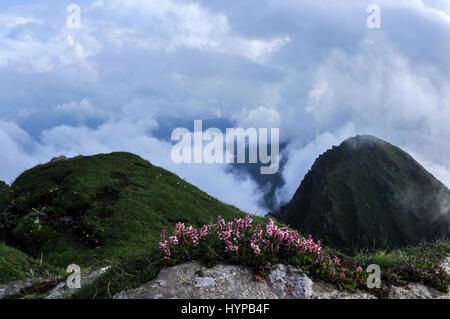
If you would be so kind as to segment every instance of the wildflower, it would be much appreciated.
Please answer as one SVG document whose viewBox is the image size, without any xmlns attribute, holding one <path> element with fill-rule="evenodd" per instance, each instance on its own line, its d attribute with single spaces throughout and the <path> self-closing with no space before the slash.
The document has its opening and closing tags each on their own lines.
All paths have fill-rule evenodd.
<svg viewBox="0 0 450 319">
<path fill-rule="evenodd" d="M 256 244 L 254 240 L 252 240 L 251 243 L 251 247 L 255 255 L 258 256 L 261 254 L 261 250 L 257 244 Z"/>
<path fill-rule="evenodd" d="M 337 257 L 335 257 L 334 260 L 335 265 L 340 266 L 340 259 Z"/>
<path fill-rule="evenodd" d="M 318 261 L 319 261 L 321 264 L 324 256 L 324 252 L 322 252 L 319 257 Z"/>
<path fill-rule="evenodd" d="M 237 245 L 233 245 L 231 241 L 227 240 L 225 242 L 226 246 L 225 250 L 228 252 L 234 252 L 238 251 L 238 247 L 239 248 Z"/>
<path fill-rule="evenodd" d="M 210 229 L 209 225 L 205 225 L 201 228 L 200 233 L 200 238 L 204 239 L 207 235 Z"/>
<path fill-rule="evenodd" d="M 331 274 L 334 279 L 335 272 L 335 269 L 334 267 L 331 271 Z"/>
<path fill-rule="evenodd" d="M 172 236 L 169 238 L 172 245 L 174 246 L 178 245 L 178 240 L 176 236 Z"/>
<path fill-rule="evenodd" d="M 271 218 L 269 221 L 269 223 L 266 227 L 266 233 L 270 236 L 274 236 L 277 232 L 278 228 L 275 224 Z"/>
<path fill-rule="evenodd" d="M 176 236 L 178 237 L 182 237 L 184 233 L 185 227 L 184 223 L 178 222 L 176 225 Z"/>
<path fill-rule="evenodd" d="M 436 269 L 435 271 L 435 275 L 439 275 L 440 273 L 440 269 Z"/>
<path fill-rule="evenodd" d="M 166 259 L 170 257 L 171 253 L 171 252 L 168 246 L 167 245 L 167 240 L 165 238 L 165 230 L 163 230 L 161 234 L 160 250 L 163 255 L 165 255 L 165 257 Z"/>
<path fill-rule="evenodd" d="M 358 267 L 357 270 L 358 273 L 362 273 L 362 271 L 363 271 L 361 267 Z"/>
<path fill-rule="evenodd" d="M 342 269 L 341 276 L 344 280 L 346 277 L 345 273 L 345 269 Z"/>
<path fill-rule="evenodd" d="M 264 278 L 263 280 L 260 276 L 256 275 L 255 274 L 255 278 L 258 282 L 263 283 L 264 283 Z"/>
</svg>

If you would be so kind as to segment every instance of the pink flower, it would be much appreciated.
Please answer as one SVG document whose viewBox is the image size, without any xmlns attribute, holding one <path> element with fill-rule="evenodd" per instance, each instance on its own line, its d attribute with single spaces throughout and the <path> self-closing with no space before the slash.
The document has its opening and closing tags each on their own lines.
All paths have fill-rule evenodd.
<svg viewBox="0 0 450 319">
<path fill-rule="evenodd" d="M 171 253 L 171 252 L 168 246 L 167 245 L 167 240 L 165 238 L 165 230 L 163 230 L 161 234 L 160 250 L 163 255 L 165 255 L 165 257 L 166 259 L 170 257 Z"/>
<path fill-rule="evenodd" d="M 277 232 L 278 228 L 275 224 L 271 218 L 269 221 L 269 223 L 266 227 L 266 233 L 270 236 L 274 236 Z"/>
<path fill-rule="evenodd" d="M 209 225 L 205 225 L 201 228 L 200 233 L 200 238 L 204 239 L 207 235 L 210 229 L 210 226 Z"/>
<path fill-rule="evenodd" d="M 440 273 L 440 269 L 436 269 L 435 271 L 435 275 L 439 275 Z"/>
<path fill-rule="evenodd" d="M 363 271 L 361 267 L 358 267 L 357 270 L 358 273 L 362 273 L 362 271 Z"/>
<path fill-rule="evenodd" d="M 255 278 L 258 282 L 263 283 L 264 283 L 264 278 L 263 280 L 260 276 L 256 275 L 255 274 Z"/>
<path fill-rule="evenodd" d="M 176 236 L 173 236 L 169 237 L 170 240 L 173 246 L 179 245 L 178 244 L 178 240 Z"/>
<path fill-rule="evenodd" d="M 337 257 L 335 257 L 334 260 L 335 265 L 340 266 L 340 259 Z"/>
<path fill-rule="evenodd" d="M 184 223 L 178 222 L 176 225 L 176 236 L 180 238 L 182 237 L 184 233 L 185 227 Z"/>
<path fill-rule="evenodd" d="M 261 250 L 257 244 L 256 244 L 254 240 L 252 240 L 251 243 L 251 247 L 255 255 L 258 256 L 261 254 Z"/>
</svg>

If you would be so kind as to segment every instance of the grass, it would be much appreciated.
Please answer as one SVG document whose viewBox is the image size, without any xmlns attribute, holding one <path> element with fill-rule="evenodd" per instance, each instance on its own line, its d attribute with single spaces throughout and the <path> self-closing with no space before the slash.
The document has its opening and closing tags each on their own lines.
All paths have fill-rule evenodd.
<svg viewBox="0 0 450 319">
<path fill-rule="evenodd" d="M 62 270 L 56 267 L 51 266 L 45 262 L 42 262 L 34 259 L 22 252 L 14 248 L 8 246 L 0 242 L 0 284 L 3 284 L 28 278 L 48 277 L 54 275 L 61 274 Z"/>
<path fill-rule="evenodd" d="M 212 223 L 218 214 L 226 218 L 243 217 L 244 213 L 235 207 L 221 202 L 170 172 L 154 165 L 133 154 L 127 153 L 112 153 L 86 157 L 82 156 L 37 166 L 21 174 L 8 190 L 8 197 L 5 206 L 0 208 L 0 238 L 34 257 L 39 257 L 42 252 L 50 263 L 63 267 L 73 262 L 83 266 L 103 266 L 118 258 L 150 251 L 157 246 L 161 230 L 173 225 L 177 220 L 196 225 Z"/>
</svg>

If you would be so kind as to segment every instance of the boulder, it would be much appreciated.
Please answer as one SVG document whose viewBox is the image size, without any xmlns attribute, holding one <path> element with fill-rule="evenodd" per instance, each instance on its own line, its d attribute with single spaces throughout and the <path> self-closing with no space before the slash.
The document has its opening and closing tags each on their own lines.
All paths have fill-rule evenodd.
<svg viewBox="0 0 450 319">
<path fill-rule="evenodd" d="M 210 269 L 197 262 L 188 262 L 162 270 L 154 280 L 138 288 L 121 292 L 114 296 L 115 299 L 228 299 L 300 299 L 311 298 L 313 293 L 312 288 L 313 283 L 302 271 L 283 265 L 276 265 L 264 282 L 256 280 L 251 268 L 226 264 L 218 264 Z"/>
</svg>

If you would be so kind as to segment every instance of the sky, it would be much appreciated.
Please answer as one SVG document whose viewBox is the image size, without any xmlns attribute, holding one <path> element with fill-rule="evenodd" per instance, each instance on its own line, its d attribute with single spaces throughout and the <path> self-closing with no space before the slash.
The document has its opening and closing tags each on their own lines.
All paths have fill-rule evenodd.
<svg viewBox="0 0 450 319">
<path fill-rule="evenodd" d="M 71 156 L 126 151 L 138 154 L 152 163 L 170 170 L 214 196 L 251 213 L 263 214 L 268 211 L 261 201 L 264 192 L 253 178 L 224 164 L 176 164 L 171 161 L 170 131 L 182 124 L 192 130 L 193 121 L 200 119 L 237 127 L 280 128 L 280 142 L 286 145 L 280 155 L 284 163 L 280 172 L 285 183 L 275 191 L 276 203 L 283 204 L 290 199 L 318 155 L 349 137 L 359 134 L 371 134 L 391 142 L 408 152 L 438 179 L 450 187 L 450 0 L 258 0 L 236 1 L 210 0 L 189 1 L 173 0 L 97 0 L 93 1 L 29 0 L 2 0 L 0 6 L 0 179 L 10 183 L 23 171 L 60 155 Z M 380 6 L 381 28 L 368 28 L 366 21 L 371 13 L 366 10 L 372 3 Z M 80 7 L 80 28 L 71 28 L 66 21 L 71 14 L 66 8 L 74 3 Z"/>
</svg>

